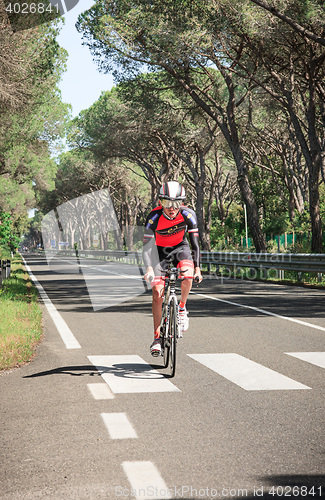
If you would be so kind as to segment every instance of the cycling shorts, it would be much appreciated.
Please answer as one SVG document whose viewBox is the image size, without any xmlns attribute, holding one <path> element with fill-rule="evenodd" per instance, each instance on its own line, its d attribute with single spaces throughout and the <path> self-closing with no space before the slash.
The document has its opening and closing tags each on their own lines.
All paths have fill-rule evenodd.
<svg viewBox="0 0 325 500">
<path fill-rule="evenodd" d="M 164 280 L 160 277 L 163 271 L 168 268 L 169 261 L 171 261 L 175 267 L 180 268 L 186 268 L 194 270 L 194 264 L 191 253 L 191 250 L 188 244 L 184 243 L 175 247 L 157 247 L 158 250 L 159 262 L 154 269 L 155 275 L 155 279 L 151 283 L 152 288 L 157 285 L 164 285 Z"/>
</svg>

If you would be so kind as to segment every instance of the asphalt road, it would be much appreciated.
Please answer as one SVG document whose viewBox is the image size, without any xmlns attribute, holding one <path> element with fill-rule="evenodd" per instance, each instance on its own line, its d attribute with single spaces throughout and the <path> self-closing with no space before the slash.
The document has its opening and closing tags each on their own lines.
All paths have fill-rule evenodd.
<svg viewBox="0 0 325 500">
<path fill-rule="evenodd" d="M 25 255 L 26 260 L 36 278 L 47 294 L 48 309 L 44 308 L 44 337 L 33 362 L 0 377 L 1 408 L 0 413 L 1 435 L 0 498 L 4 500 L 28 499 L 72 500 L 130 498 L 311 498 L 325 498 L 324 396 L 325 392 L 325 322 L 324 291 L 235 280 L 206 280 L 198 287 L 194 286 L 188 303 L 190 327 L 178 344 L 176 377 L 166 378 L 160 362 L 150 356 L 149 348 L 152 338 L 151 292 L 143 292 L 141 280 L 127 275 L 127 267 L 88 260 L 81 260 L 83 274 L 79 273 L 76 263 L 53 260 L 50 267 L 41 255 Z M 62 319 L 58 330 L 49 312 L 50 300 Z"/>
</svg>

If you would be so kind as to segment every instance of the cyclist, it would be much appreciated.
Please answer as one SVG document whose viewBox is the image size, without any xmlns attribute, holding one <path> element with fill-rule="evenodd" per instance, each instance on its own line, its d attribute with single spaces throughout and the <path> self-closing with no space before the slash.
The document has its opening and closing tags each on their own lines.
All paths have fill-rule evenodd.
<svg viewBox="0 0 325 500">
<path fill-rule="evenodd" d="M 164 282 L 161 277 L 161 270 L 167 269 L 167 264 L 171 259 L 172 263 L 183 271 L 182 276 L 187 277 L 181 281 L 181 297 L 179 305 L 179 311 L 181 331 L 187 331 L 189 323 L 186 302 L 192 286 L 193 278 L 200 282 L 202 281 L 200 266 L 199 236 L 195 211 L 183 205 L 185 198 L 185 188 L 177 182 L 171 181 L 163 184 L 159 192 L 159 205 L 150 212 L 145 223 L 143 254 L 144 263 L 146 267 L 145 280 L 153 279 L 151 283 L 153 296 L 152 308 L 154 327 L 154 340 L 150 347 L 150 351 L 153 356 L 158 356 L 161 351 L 160 326 L 163 298 Z M 191 248 L 186 237 L 188 231 Z"/>
</svg>

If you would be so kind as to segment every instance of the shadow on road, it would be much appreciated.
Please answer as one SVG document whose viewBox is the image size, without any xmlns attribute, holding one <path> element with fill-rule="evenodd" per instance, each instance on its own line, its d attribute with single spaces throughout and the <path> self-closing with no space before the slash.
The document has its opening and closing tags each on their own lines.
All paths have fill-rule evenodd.
<svg viewBox="0 0 325 500">
<path fill-rule="evenodd" d="M 78 366 L 71 366 L 61 367 L 24 376 L 23 378 L 33 378 L 47 376 L 65 374 L 63 375 L 78 376 L 100 376 L 104 374 L 112 374 L 118 377 L 142 379 L 161 379 L 163 374 L 151 371 L 159 366 L 156 367 L 141 363 L 117 363 L 112 366 L 113 367 L 88 365 Z"/>
<path fill-rule="evenodd" d="M 263 316 L 262 312 L 252 310 L 213 300 L 208 300 L 209 296 L 240 304 L 267 310 L 279 315 L 288 316 L 294 318 L 325 318 L 325 312 L 324 303 L 325 291 L 269 284 L 258 282 L 245 281 L 238 279 L 225 280 L 222 284 L 220 279 L 205 279 L 197 288 L 194 284 L 192 291 L 195 293 L 189 297 L 188 308 L 192 317 L 252 317 Z M 94 312 L 85 281 L 81 276 L 66 275 L 57 273 L 47 267 L 45 259 L 38 258 L 32 261 L 32 265 L 44 265 L 44 270 L 38 269 L 35 276 L 42 277 L 41 283 L 52 301 L 59 311 L 64 310 L 67 306 L 70 311 L 85 313 Z M 98 314 L 114 312 L 151 314 L 151 291 L 145 292 L 126 301 L 120 303 L 119 298 L 124 292 L 118 289 L 118 283 L 114 282 L 116 287 L 117 303 L 105 307 L 95 312 Z M 200 297 L 201 293 L 208 297 Z"/>
</svg>

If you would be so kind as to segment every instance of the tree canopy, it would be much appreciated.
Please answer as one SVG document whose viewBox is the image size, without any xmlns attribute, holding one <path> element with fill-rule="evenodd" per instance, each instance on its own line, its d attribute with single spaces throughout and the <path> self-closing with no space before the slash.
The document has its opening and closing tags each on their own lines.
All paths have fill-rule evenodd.
<svg viewBox="0 0 325 500">
<path fill-rule="evenodd" d="M 56 24 L 38 26 L 28 30 L 16 31 L 10 23 L 3 0 L 0 4 L 0 172 L 0 212 L 7 215 L 0 216 L 0 223 L 4 223 L 10 217 L 14 234 L 20 235 L 27 225 L 27 211 L 36 207 L 38 196 L 52 187 L 57 167 L 54 158 L 59 152 L 60 144 L 59 139 L 65 135 L 65 128 L 69 118 L 69 106 L 62 103 L 57 85 L 65 65 L 66 53 L 59 46 L 56 40 L 59 29 Z"/>
<path fill-rule="evenodd" d="M 214 122 L 227 144 L 237 171 L 237 180 L 241 195 L 247 209 L 250 228 L 257 252 L 265 250 L 266 246 L 261 219 L 261 206 L 256 199 L 251 164 L 257 152 L 252 138 L 259 128 L 259 138 L 263 135 L 263 114 L 272 108 L 278 110 L 279 128 L 288 138 L 285 158 L 288 162 L 288 148 L 297 154 L 291 156 L 290 172 L 284 180 L 289 189 L 294 189 L 290 179 L 295 179 L 302 162 L 308 173 L 308 198 L 313 251 L 322 251 L 322 230 L 319 185 L 324 170 L 324 92 L 322 83 L 324 76 L 324 10 L 320 0 L 271 2 L 247 0 L 221 0 L 201 1 L 171 0 L 149 3 L 144 0 L 137 0 L 130 4 L 127 0 L 99 1 L 79 18 L 78 27 L 103 72 L 113 70 L 119 82 L 129 80 L 149 68 L 154 71 L 163 70 L 173 79 L 174 85 L 186 93 L 197 107 Z M 279 144 L 274 133 L 267 151 Z M 270 155 L 263 156 L 259 155 L 265 169 Z M 292 191 L 291 202 L 296 198 Z M 267 132 L 270 137 L 270 126 Z"/>
</svg>

